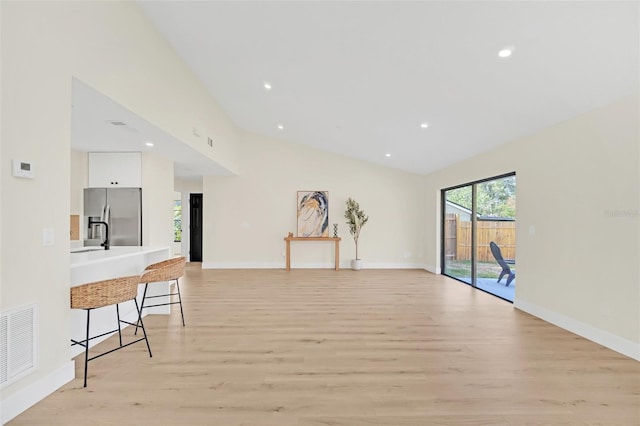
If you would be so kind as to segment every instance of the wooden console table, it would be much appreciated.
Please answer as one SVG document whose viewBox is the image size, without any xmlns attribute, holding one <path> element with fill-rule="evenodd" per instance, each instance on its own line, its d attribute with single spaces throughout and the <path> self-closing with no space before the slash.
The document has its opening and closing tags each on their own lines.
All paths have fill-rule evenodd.
<svg viewBox="0 0 640 426">
<path fill-rule="evenodd" d="M 291 241 L 333 241 L 335 244 L 335 270 L 339 270 L 339 243 L 342 239 L 339 237 L 295 237 L 290 234 L 289 236 L 284 238 L 286 242 L 286 269 L 287 271 L 291 269 L 290 260 L 290 245 Z"/>
</svg>

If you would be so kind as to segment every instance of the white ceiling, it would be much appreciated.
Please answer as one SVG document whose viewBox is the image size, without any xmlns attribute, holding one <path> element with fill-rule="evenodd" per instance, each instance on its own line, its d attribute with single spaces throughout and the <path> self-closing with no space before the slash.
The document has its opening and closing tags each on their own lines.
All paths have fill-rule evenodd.
<svg viewBox="0 0 640 426">
<path fill-rule="evenodd" d="M 140 7 L 240 128 L 415 173 L 427 173 L 560 122 L 638 91 L 639 69 L 639 3 L 610 1 L 527 2 L 341 1 L 137 1 Z M 516 48 L 509 59 L 499 59 L 496 52 L 509 44 Z M 271 92 L 262 88 L 265 81 L 272 83 Z M 430 122 L 428 130 L 420 127 L 422 121 Z"/>
<path fill-rule="evenodd" d="M 72 87 L 71 149 L 88 152 L 150 152 L 155 155 L 174 161 L 174 176 L 186 180 L 200 179 L 204 175 L 226 175 L 230 173 L 224 168 L 192 148 L 176 139 L 111 99 L 75 78 Z M 154 143 L 153 147 L 145 146 L 146 142 Z M 124 123 L 124 125 L 113 125 L 112 122 Z"/>
<path fill-rule="evenodd" d="M 640 2 L 596 1 L 543 2 L 323 1 L 137 1 L 141 8 L 239 127 L 246 130 L 415 173 L 428 173 L 560 122 L 630 94 L 639 93 Z M 78 80 L 73 85 L 72 148 L 87 151 L 151 151 L 175 161 L 174 175 L 184 179 L 196 179 L 208 174 L 229 174 L 222 167 Z M 496 53 L 505 46 L 514 46 L 513 56 L 502 60 Z M 127 126 L 112 126 L 113 120 L 126 122 Z M 271 82 L 272 90 L 264 90 L 264 82 Z M 143 144 L 148 140 L 155 142 L 152 149 Z M 427 130 L 420 127 L 422 122 L 429 122 Z"/>
</svg>

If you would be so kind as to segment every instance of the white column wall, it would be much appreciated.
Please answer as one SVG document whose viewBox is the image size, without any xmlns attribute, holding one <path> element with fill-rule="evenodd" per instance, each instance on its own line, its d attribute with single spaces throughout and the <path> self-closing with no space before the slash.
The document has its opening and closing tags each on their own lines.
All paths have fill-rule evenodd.
<svg viewBox="0 0 640 426">
<path fill-rule="evenodd" d="M 84 82 L 178 139 L 211 158 L 232 172 L 236 170 L 235 128 L 224 112 L 211 98 L 206 89 L 188 69 L 169 45 L 142 14 L 135 2 L 0 2 L 1 36 L 1 140 L 0 155 L 4 162 L 14 158 L 34 162 L 36 179 L 12 178 L 10 168 L 0 168 L 0 201 L 3 208 L 1 218 L 0 307 L 2 311 L 36 302 L 40 308 L 38 365 L 35 372 L 2 389 L 2 422 L 15 413 L 3 403 L 18 394 L 22 400 L 34 402 L 68 380 L 73 371 L 69 358 L 69 215 L 71 210 L 70 165 L 71 84 L 73 77 Z M 149 243 L 167 244 L 171 235 L 170 226 L 147 219 Z M 205 139 L 193 136 L 193 127 L 216 139 L 215 149 L 208 148 Z M 42 246 L 43 229 L 52 229 L 56 239 L 52 246 Z M 172 176 L 169 186 L 173 190 Z"/>
</svg>

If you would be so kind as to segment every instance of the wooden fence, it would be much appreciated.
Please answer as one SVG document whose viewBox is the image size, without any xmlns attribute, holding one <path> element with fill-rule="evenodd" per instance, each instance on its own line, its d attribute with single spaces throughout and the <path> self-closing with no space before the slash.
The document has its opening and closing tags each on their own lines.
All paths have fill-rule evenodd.
<svg viewBox="0 0 640 426">
<path fill-rule="evenodd" d="M 515 221 L 494 221 L 478 220 L 476 237 L 478 250 L 476 259 L 480 262 L 496 262 L 490 250 L 489 242 L 493 241 L 500 247 L 502 254 L 505 259 L 515 259 L 516 227 Z M 468 221 L 461 221 L 457 214 L 447 213 L 445 219 L 444 233 L 445 237 L 445 258 L 451 260 L 471 260 L 471 240 L 472 222 Z"/>
</svg>

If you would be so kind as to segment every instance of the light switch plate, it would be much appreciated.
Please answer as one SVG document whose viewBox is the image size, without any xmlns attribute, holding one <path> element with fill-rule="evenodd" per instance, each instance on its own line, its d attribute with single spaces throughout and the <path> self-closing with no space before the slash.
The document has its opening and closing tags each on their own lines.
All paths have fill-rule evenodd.
<svg viewBox="0 0 640 426">
<path fill-rule="evenodd" d="M 43 246 L 53 246 L 55 242 L 55 232 L 54 228 L 43 228 L 42 236 L 42 240 Z"/>
</svg>

